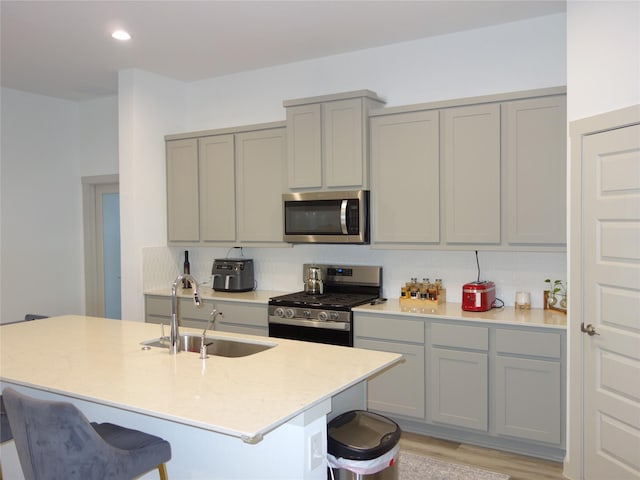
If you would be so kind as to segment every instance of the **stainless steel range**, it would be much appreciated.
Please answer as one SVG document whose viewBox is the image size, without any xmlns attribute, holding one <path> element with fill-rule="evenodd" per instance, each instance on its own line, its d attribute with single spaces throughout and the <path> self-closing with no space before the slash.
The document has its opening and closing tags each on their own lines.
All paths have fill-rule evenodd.
<svg viewBox="0 0 640 480">
<path fill-rule="evenodd" d="M 353 346 L 353 319 L 352 308 L 379 299 L 382 294 L 382 267 L 376 266 L 346 265 L 328 265 L 304 264 L 303 269 L 304 291 L 270 298 L 268 308 L 269 336 L 273 337 L 349 346 Z"/>
</svg>

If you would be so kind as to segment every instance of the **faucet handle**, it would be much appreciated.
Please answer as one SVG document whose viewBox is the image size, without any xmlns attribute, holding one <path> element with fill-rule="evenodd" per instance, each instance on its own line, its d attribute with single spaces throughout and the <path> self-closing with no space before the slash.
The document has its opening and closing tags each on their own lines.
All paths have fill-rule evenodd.
<svg viewBox="0 0 640 480">
<path fill-rule="evenodd" d="M 161 331 L 161 340 L 163 340 L 167 338 L 165 334 L 164 325 L 164 323 L 160 323 Z"/>
</svg>

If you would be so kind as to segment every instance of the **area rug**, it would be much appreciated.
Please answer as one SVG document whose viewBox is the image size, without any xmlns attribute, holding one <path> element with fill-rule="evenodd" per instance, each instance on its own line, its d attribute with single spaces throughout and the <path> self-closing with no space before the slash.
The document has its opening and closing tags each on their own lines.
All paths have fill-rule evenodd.
<svg viewBox="0 0 640 480">
<path fill-rule="evenodd" d="M 439 460 L 426 456 L 417 455 L 402 451 L 399 455 L 397 466 L 399 480 L 508 480 L 510 477 L 508 475 Z"/>
</svg>

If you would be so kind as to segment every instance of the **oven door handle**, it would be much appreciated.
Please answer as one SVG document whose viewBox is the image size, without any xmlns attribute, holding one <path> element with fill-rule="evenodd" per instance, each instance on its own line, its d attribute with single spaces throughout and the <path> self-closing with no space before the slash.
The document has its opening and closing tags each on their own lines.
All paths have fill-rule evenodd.
<svg viewBox="0 0 640 480">
<path fill-rule="evenodd" d="M 320 328 L 334 330 L 350 331 L 351 324 L 346 322 L 324 321 L 320 321 L 303 319 L 292 319 L 277 317 L 269 317 L 269 323 L 314 328 Z"/>
</svg>

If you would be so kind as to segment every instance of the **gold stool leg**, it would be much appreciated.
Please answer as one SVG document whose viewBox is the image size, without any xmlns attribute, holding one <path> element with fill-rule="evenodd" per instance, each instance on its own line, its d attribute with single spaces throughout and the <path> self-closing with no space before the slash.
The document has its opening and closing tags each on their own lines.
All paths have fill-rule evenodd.
<svg viewBox="0 0 640 480">
<path fill-rule="evenodd" d="M 157 469 L 158 468 L 160 480 L 168 480 L 167 469 L 166 471 L 166 466 L 163 462 L 163 464 L 158 465 Z"/>
</svg>

